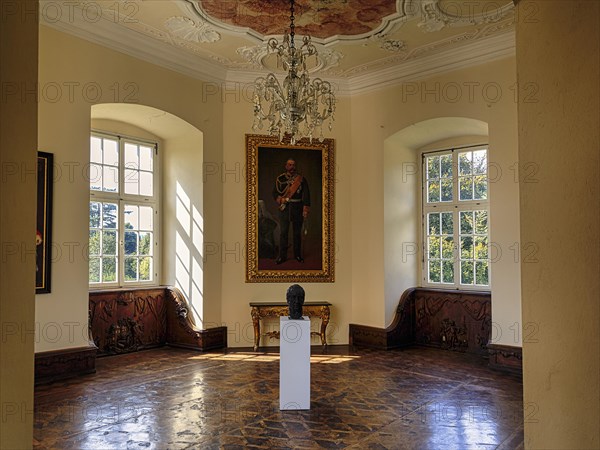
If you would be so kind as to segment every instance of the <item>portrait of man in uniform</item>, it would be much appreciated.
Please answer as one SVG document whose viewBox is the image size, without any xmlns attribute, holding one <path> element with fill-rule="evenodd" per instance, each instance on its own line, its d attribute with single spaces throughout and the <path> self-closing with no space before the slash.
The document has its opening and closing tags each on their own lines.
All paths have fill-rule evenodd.
<svg viewBox="0 0 600 450">
<path fill-rule="evenodd" d="M 287 159 L 285 166 L 285 172 L 279 175 L 275 181 L 272 195 L 278 206 L 279 212 L 280 235 L 279 244 L 279 254 L 276 260 L 277 265 L 284 263 L 288 258 L 288 243 L 290 224 L 292 225 L 293 255 L 294 259 L 300 263 L 304 262 L 302 255 L 302 226 L 310 211 L 310 194 L 308 182 L 304 176 L 296 172 L 296 161 L 292 159 Z"/>
<path fill-rule="evenodd" d="M 333 237 L 334 233 L 333 218 L 333 141 L 306 143 L 291 145 L 282 144 L 277 137 L 257 135 L 247 135 L 248 163 L 247 171 L 248 177 L 247 203 L 248 235 L 247 280 L 251 282 L 258 281 L 326 281 L 333 281 Z"/>
<path fill-rule="evenodd" d="M 322 266 L 322 171 L 321 152 L 290 147 L 285 149 L 277 148 L 260 148 L 258 158 L 259 175 L 258 179 L 259 197 L 259 227 L 258 231 L 259 247 L 259 269 L 288 270 L 320 270 Z M 274 242 L 273 251 L 260 253 L 260 249 L 265 247 L 265 242 Z M 264 226 L 265 222 L 264 217 L 268 217 L 273 225 L 270 229 Z"/>
</svg>

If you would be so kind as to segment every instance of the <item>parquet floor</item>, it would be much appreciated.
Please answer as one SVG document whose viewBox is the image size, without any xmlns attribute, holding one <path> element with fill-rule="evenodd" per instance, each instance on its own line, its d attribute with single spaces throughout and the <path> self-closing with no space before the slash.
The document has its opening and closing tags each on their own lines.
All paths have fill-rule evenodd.
<svg viewBox="0 0 600 450">
<path fill-rule="evenodd" d="M 277 352 L 236 351 L 205 353 L 165 348 L 97 359 L 97 374 L 35 388 L 34 441 L 35 449 L 163 449 L 326 448 L 450 450 L 487 449 L 523 449 L 523 408 L 521 379 L 491 371 L 480 357 L 427 348 L 416 348 L 386 352 L 335 346 L 325 354 L 314 348 L 311 358 L 311 411 L 279 411 L 279 361 Z"/>
</svg>

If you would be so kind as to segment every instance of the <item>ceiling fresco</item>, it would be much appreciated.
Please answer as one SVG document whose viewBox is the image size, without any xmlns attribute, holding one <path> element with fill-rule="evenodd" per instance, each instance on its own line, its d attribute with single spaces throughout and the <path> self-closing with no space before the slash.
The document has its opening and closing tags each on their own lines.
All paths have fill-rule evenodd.
<svg viewBox="0 0 600 450">
<path fill-rule="evenodd" d="M 295 7 L 295 22 L 297 34 L 309 35 L 323 39 L 339 35 L 359 35 L 367 33 L 381 26 L 383 18 L 397 12 L 397 2 L 393 0 L 297 0 Z M 290 17 L 290 6 L 288 1 L 284 0 L 267 1 L 253 0 L 225 1 L 215 0 L 196 0 L 197 7 L 201 9 L 209 16 L 231 25 L 250 28 L 263 35 L 278 35 L 289 29 Z"/>
<path fill-rule="evenodd" d="M 311 69 L 349 86 L 358 82 L 372 85 L 422 73 L 433 73 L 447 67 L 465 66 L 514 54 L 514 5 L 512 0 L 296 0 L 296 36 L 310 35 L 320 55 L 311 65 Z M 289 3 L 285 0 L 99 0 L 93 2 L 70 0 L 41 0 L 41 20 L 43 24 L 200 78 L 210 80 L 247 81 L 264 71 L 277 69 L 267 45 L 268 38 L 280 36 L 289 29 Z M 62 5 L 64 13 L 58 18 L 55 10 Z M 46 10 L 54 12 L 47 18 Z"/>
</svg>

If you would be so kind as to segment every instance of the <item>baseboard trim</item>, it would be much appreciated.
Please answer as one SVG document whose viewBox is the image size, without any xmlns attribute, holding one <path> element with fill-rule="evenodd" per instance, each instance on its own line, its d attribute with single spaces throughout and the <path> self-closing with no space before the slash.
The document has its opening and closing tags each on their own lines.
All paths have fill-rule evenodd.
<svg viewBox="0 0 600 450">
<path fill-rule="evenodd" d="M 95 346 L 83 347 L 59 350 L 35 353 L 35 384 L 38 385 L 66 379 L 96 372 L 95 366 L 97 349 Z"/>
<path fill-rule="evenodd" d="M 522 368 L 522 348 L 518 347 L 495 344 L 487 344 L 489 359 L 488 364 L 490 368 L 497 370 L 522 376 L 523 371 Z"/>
</svg>

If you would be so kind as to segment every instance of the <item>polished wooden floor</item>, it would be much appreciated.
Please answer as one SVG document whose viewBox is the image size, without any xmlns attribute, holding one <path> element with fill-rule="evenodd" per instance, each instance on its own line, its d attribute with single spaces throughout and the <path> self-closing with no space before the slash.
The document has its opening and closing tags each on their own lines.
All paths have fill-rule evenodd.
<svg viewBox="0 0 600 450">
<path fill-rule="evenodd" d="M 34 449 L 182 449 L 293 448 L 432 449 L 521 449 L 523 445 L 522 385 L 519 378 L 491 371 L 481 358 L 447 351 L 424 348 L 392 351 L 355 350 L 341 346 L 331 347 L 326 355 L 314 349 L 311 359 L 311 411 L 280 412 L 278 408 L 278 385 L 279 363 L 277 353 L 238 351 L 202 354 L 191 351 L 166 348 L 97 359 L 97 374 L 36 388 Z"/>
</svg>

